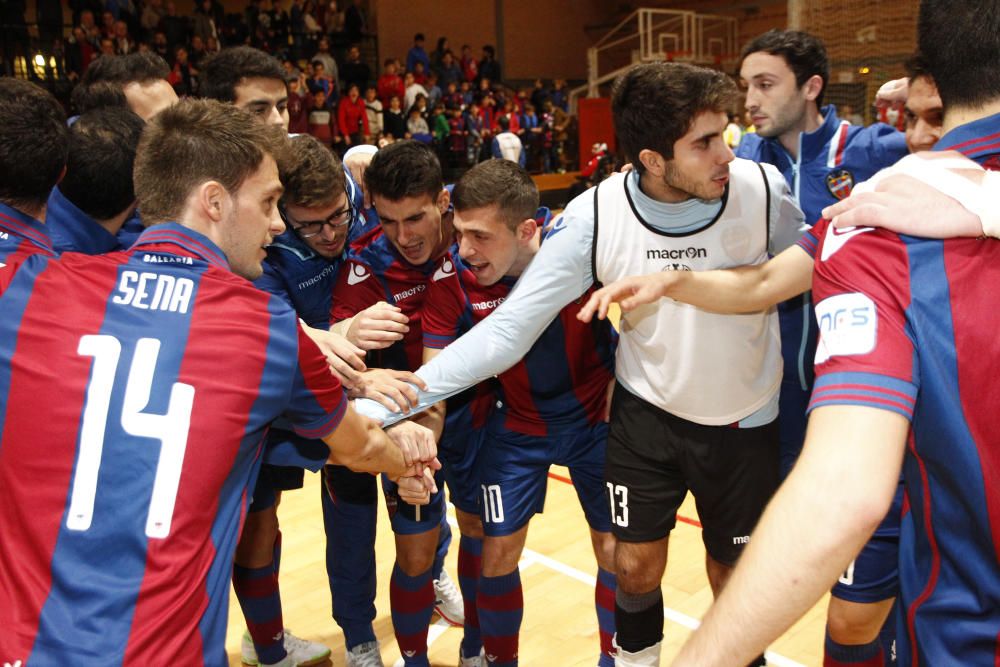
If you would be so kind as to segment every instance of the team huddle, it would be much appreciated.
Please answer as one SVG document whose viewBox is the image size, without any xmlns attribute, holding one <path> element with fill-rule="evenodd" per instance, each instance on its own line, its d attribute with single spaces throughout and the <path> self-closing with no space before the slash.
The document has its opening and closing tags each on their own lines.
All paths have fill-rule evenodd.
<svg viewBox="0 0 1000 667">
<path fill-rule="evenodd" d="M 448 186 L 434 151 L 414 140 L 353 148 L 342 162 L 311 136 L 288 135 L 286 75 L 276 60 L 247 46 L 224 49 L 202 67 L 201 99 L 177 100 L 157 59 L 140 53 L 95 61 L 74 97 L 81 114 L 68 122 L 57 100 L 31 83 L 0 78 L 0 628 L 0 659 L 11 665 L 228 664 L 224 648 L 230 580 L 246 621 L 241 660 L 248 665 L 312 666 L 330 660 L 330 649 L 285 631 L 279 585 L 281 494 L 302 486 L 304 469 L 320 473 L 328 582 L 351 667 L 383 666 L 374 626 L 377 499 L 381 485 L 396 543 L 388 597 L 395 636 L 404 665 L 428 665 L 428 630 L 434 611 L 463 630 L 458 667 L 517 666 L 524 602 L 519 567 L 531 518 L 544 507 L 548 468 L 566 465 L 588 524 L 596 565 L 597 665 L 659 666 L 664 622 L 661 582 L 678 509 L 690 491 L 703 527 L 708 580 L 716 601 L 674 665 L 764 665 L 764 649 L 830 590 L 823 665 L 994 664 L 1000 652 L 1000 413 L 995 411 L 1000 355 L 992 341 L 1000 275 L 995 173 L 1000 153 L 1000 2 L 922 0 L 916 55 L 905 79 L 883 93 L 907 105 L 908 131 L 851 125 L 822 103 L 831 68 L 821 40 L 799 31 L 769 31 L 744 47 L 739 74 L 754 127 L 733 154 L 723 135 L 741 91 L 726 73 L 679 63 L 636 64 L 615 82 L 611 102 L 617 143 L 630 166 L 551 214 L 524 168 L 503 158 L 478 164 Z M 459 532 L 457 587 L 442 564 L 453 539 L 446 502 L 453 503 Z M 617 329 L 606 318 L 612 302 L 622 305 Z"/>
</svg>

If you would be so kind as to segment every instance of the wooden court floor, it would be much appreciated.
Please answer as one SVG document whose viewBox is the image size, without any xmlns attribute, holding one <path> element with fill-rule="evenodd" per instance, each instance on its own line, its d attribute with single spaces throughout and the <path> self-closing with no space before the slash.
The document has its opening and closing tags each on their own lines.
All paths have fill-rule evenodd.
<svg viewBox="0 0 1000 667">
<path fill-rule="evenodd" d="M 597 664 L 598 639 L 593 597 L 593 581 L 596 571 L 585 521 L 575 495 L 564 469 L 554 467 L 549 480 L 545 512 L 532 520 L 521 568 L 526 610 L 520 638 L 520 664 L 526 666 L 592 666 Z M 343 636 L 331 616 L 331 604 L 324 562 L 324 539 L 319 493 L 319 476 L 307 473 L 305 489 L 285 493 L 279 510 L 283 539 L 283 550 L 280 580 L 286 626 L 302 637 L 326 643 L 333 651 L 332 666 L 345 665 Z M 668 568 L 662 584 L 665 608 L 663 664 L 668 664 L 712 600 L 704 569 L 705 554 L 692 498 L 688 497 L 680 512 L 681 519 L 671 536 Z M 769 649 L 769 664 L 785 667 L 821 665 L 826 598 Z M 391 532 L 384 508 L 380 508 L 376 559 L 379 579 L 375 628 L 387 667 L 401 658 L 393 637 L 388 600 L 388 584 L 394 555 Z M 429 639 L 429 656 L 432 666 L 456 666 L 461 629 L 449 627 L 434 616 Z M 232 595 L 226 646 L 231 667 L 240 665 L 240 638 L 245 626 L 236 599 Z M 450 574 L 457 582 L 458 527 L 446 565 Z"/>
</svg>

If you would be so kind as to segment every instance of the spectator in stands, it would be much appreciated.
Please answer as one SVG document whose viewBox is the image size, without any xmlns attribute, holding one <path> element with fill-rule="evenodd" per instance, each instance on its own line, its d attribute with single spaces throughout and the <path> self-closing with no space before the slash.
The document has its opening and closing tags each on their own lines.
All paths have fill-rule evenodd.
<svg viewBox="0 0 1000 667">
<path fill-rule="evenodd" d="M 146 0 L 140 18 L 140 26 L 142 29 L 142 35 L 144 40 L 148 40 L 153 36 L 162 20 L 166 15 L 166 10 L 162 0 Z"/>
<path fill-rule="evenodd" d="M 196 94 L 197 90 L 197 71 L 190 64 L 187 49 L 182 46 L 177 48 L 173 66 L 167 81 L 172 85 L 178 97 L 183 97 Z"/>
<path fill-rule="evenodd" d="M 349 0 L 351 4 L 345 9 L 344 25 L 344 29 L 347 39 L 354 41 L 360 40 L 367 33 L 367 20 L 363 10 L 360 8 L 360 0 Z"/>
<path fill-rule="evenodd" d="M 307 80 L 307 86 L 310 92 L 314 94 L 320 91 L 324 92 L 324 98 L 328 106 L 331 107 L 337 98 L 331 79 L 326 73 L 324 63 L 320 60 L 315 60 L 311 62 L 312 74 Z"/>
<path fill-rule="evenodd" d="M 208 53 L 205 46 L 205 42 L 199 36 L 195 35 L 191 39 L 190 47 L 188 50 L 188 58 L 191 65 L 193 67 L 197 70 L 204 59 L 208 57 Z"/>
<path fill-rule="evenodd" d="M 340 84 L 338 66 L 333 56 L 330 51 L 330 42 L 328 38 L 324 37 L 318 41 L 316 53 L 310 59 L 312 62 L 321 61 L 324 66 L 326 76 L 329 77 L 335 92 L 340 92 Z M 345 81 L 345 90 L 347 89 Z"/>
<path fill-rule="evenodd" d="M 372 86 L 367 86 L 365 94 L 365 101 L 366 113 L 370 133 L 372 141 L 375 142 L 383 135 L 383 106 L 381 102 L 377 97 L 377 90 Z"/>
<path fill-rule="evenodd" d="M 433 138 L 430 133 L 430 129 L 426 120 L 417 106 L 413 106 L 409 111 L 407 122 L 407 131 L 411 138 L 426 144 L 430 144 Z"/>
<path fill-rule="evenodd" d="M 295 76 L 291 76 L 288 80 L 288 103 L 287 108 L 289 116 L 288 130 L 290 134 L 301 134 L 308 133 L 309 129 L 308 116 L 312 102 L 305 80 L 305 75 L 298 71 Z"/>
<path fill-rule="evenodd" d="M 383 111 L 384 131 L 385 135 L 391 136 L 393 140 L 405 139 L 407 134 L 406 125 L 407 120 L 403 113 L 401 106 L 401 98 L 397 95 L 393 95 L 389 100 L 388 109 Z"/>
<path fill-rule="evenodd" d="M 461 68 L 455 60 L 454 55 L 449 49 L 443 54 L 441 62 L 436 71 L 438 75 L 440 83 L 446 85 L 451 82 L 459 82 L 463 80 L 463 76 Z"/>
<path fill-rule="evenodd" d="M 565 79 L 555 79 L 553 82 L 553 87 L 550 98 L 555 106 L 568 113 L 569 96 Z"/>
<path fill-rule="evenodd" d="M 432 109 L 439 102 L 443 101 L 443 95 L 441 87 L 438 84 L 438 78 L 435 72 L 431 72 L 428 77 L 427 81 L 424 85 L 427 91 L 428 104 Z"/>
<path fill-rule="evenodd" d="M 327 104 L 326 93 L 322 90 L 318 90 L 311 94 L 312 102 L 308 115 L 308 133 L 326 146 L 332 148 L 334 135 L 333 122 L 333 116 Z"/>
<path fill-rule="evenodd" d="M 544 104 L 544 123 L 551 136 L 547 138 L 548 148 L 549 148 L 546 171 L 556 171 L 560 173 L 565 173 L 566 165 L 565 144 L 569 137 L 568 133 L 571 117 L 560 108 L 554 105 L 550 98 Z"/>
<path fill-rule="evenodd" d="M 461 48 L 461 55 L 459 63 L 463 73 L 463 79 L 468 82 L 473 82 L 478 78 L 479 70 L 477 61 L 475 59 L 470 45 L 464 44 Z"/>
<path fill-rule="evenodd" d="M 213 4 L 212 0 L 198 0 L 195 4 L 194 13 L 192 19 L 192 36 L 200 37 L 203 42 L 210 37 L 218 35 L 218 28 L 213 13 Z"/>
<path fill-rule="evenodd" d="M 359 88 L 353 84 L 348 90 L 347 95 L 341 99 L 338 105 L 338 122 L 339 132 L 344 142 L 347 147 L 369 142 L 371 133 L 364 101 L 360 97 Z"/>
<path fill-rule="evenodd" d="M 129 33 L 128 26 L 125 21 L 119 20 L 114 23 L 114 34 L 112 38 L 114 43 L 114 47 L 116 55 L 127 55 L 132 52 L 136 51 L 136 44 Z"/>
<path fill-rule="evenodd" d="M 78 78 L 83 75 L 97 54 L 95 46 L 87 39 L 85 31 L 82 27 L 78 26 L 73 29 L 72 36 L 68 42 L 66 51 L 67 67 L 72 78 Z"/>
<path fill-rule="evenodd" d="M 175 3 L 171 0 L 167 0 L 166 5 L 166 13 L 161 22 L 160 28 L 164 33 L 166 37 L 168 49 L 172 51 L 176 47 L 187 43 L 188 39 L 189 31 L 187 19 L 178 15 Z"/>
<path fill-rule="evenodd" d="M 441 63 L 445 52 L 449 50 L 448 38 L 443 36 L 438 39 L 436 48 L 430 55 L 431 60 L 430 65 L 432 71 L 437 70 Z"/>
<path fill-rule="evenodd" d="M 397 96 L 402 100 L 405 95 L 405 88 L 403 79 L 399 75 L 396 61 L 390 58 L 385 61 L 382 75 L 377 82 L 377 89 L 380 100 L 386 105 L 390 100 L 392 96 Z"/>
<path fill-rule="evenodd" d="M 502 80 L 500 64 L 495 60 L 495 50 L 493 46 L 488 44 L 483 46 L 482 52 L 483 56 L 479 64 L 479 77 L 488 79 L 495 82 L 499 82 Z"/>
<path fill-rule="evenodd" d="M 467 107 L 473 100 L 475 95 L 470 82 L 466 81 L 461 81 L 459 88 L 459 98 L 462 106 Z"/>
<path fill-rule="evenodd" d="M 423 63 L 419 61 L 414 64 L 412 72 L 414 81 L 422 86 L 426 84 L 427 80 L 427 71 Z"/>
<path fill-rule="evenodd" d="M 158 30 L 154 33 L 151 48 L 151 50 L 166 61 L 170 60 L 172 55 L 171 50 L 169 47 L 166 35 L 162 30 Z"/>
<path fill-rule="evenodd" d="M 409 110 L 414 104 L 418 95 L 422 95 L 427 98 L 427 90 L 421 85 L 415 81 L 414 76 L 412 72 L 407 72 L 404 77 L 404 87 L 403 108 Z"/>
<path fill-rule="evenodd" d="M 430 68 L 430 59 L 424 48 L 425 37 L 423 33 L 415 33 L 413 41 L 413 46 L 409 49 L 406 59 L 406 72 L 414 72 L 416 63 L 423 63 L 425 71 Z"/>
<path fill-rule="evenodd" d="M 348 50 L 346 61 L 341 68 L 341 81 L 343 86 L 357 85 L 361 89 L 367 89 L 372 80 L 371 71 L 368 65 L 361 61 L 361 57 L 360 48 L 356 45 L 351 45 Z"/>
<path fill-rule="evenodd" d="M 494 159 L 506 159 L 517 163 L 523 168 L 526 164 L 526 155 L 521 142 L 518 136 L 510 130 L 510 124 L 507 116 L 500 116 L 498 119 L 498 125 L 499 133 L 492 139 L 491 152 Z"/>
<path fill-rule="evenodd" d="M 449 121 L 443 104 L 439 102 L 434 105 L 430 125 L 435 144 L 440 147 L 445 147 L 450 131 Z"/>
</svg>

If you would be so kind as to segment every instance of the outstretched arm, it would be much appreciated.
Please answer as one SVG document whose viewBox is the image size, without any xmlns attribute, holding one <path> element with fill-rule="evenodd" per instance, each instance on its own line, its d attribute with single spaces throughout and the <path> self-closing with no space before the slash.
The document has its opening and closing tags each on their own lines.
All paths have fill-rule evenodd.
<svg viewBox="0 0 1000 667">
<path fill-rule="evenodd" d="M 707 310 L 722 313 L 743 313 L 760 311 L 810 289 L 812 277 L 813 260 L 800 246 L 793 246 L 763 264 L 710 271 L 668 271 L 622 279 L 594 292 L 577 317 L 583 321 L 590 321 L 595 314 L 601 319 L 605 318 L 611 302 L 618 302 L 624 312 L 666 296 Z"/>
<path fill-rule="evenodd" d="M 792 472 L 768 506 L 725 589 L 678 656 L 674 665 L 710 666 L 715 665 L 746 664 L 820 599 L 854 558 L 889 509 L 898 481 L 909 423 L 902 415 L 872 407 L 839 405 L 817 408 L 810 417 L 805 446 Z"/>
</svg>

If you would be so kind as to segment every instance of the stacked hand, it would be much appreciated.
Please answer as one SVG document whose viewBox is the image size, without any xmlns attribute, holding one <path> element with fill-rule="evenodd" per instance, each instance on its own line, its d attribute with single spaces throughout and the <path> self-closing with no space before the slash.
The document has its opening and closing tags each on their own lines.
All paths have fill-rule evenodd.
<svg viewBox="0 0 1000 667">
<path fill-rule="evenodd" d="M 427 385 L 413 372 L 384 369 L 369 369 L 357 375 L 358 379 L 350 388 L 348 395 L 350 399 L 361 398 L 368 398 L 376 401 L 394 412 L 406 412 L 418 404 L 418 397 L 416 388 L 427 390 Z"/>
<path fill-rule="evenodd" d="M 428 503 L 432 494 L 437 491 L 434 473 L 442 467 L 436 456 L 436 444 L 432 430 L 412 422 L 404 421 L 386 430 L 387 435 L 399 446 L 408 469 L 396 481 L 400 498 L 413 505 L 424 505 Z"/>
<path fill-rule="evenodd" d="M 346 335 L 349 341 L 363 350 L 383 349 L 402 339 L 405 333 L 409 332 L 408 317 L 402 313 L 399 307 L 383 302 L 379 302 L 355 315 Z"/>
</svg>

